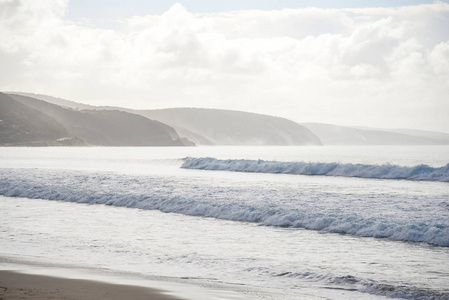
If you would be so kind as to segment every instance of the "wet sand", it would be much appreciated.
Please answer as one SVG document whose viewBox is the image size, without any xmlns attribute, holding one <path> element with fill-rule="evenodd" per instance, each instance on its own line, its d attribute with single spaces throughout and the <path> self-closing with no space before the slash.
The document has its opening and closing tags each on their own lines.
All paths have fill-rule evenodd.
<svg viewBox="0 0 449 300">
<path fill-rule="evenodd" d="M 32 275 L 19 273 L 12 271 L 6 271 L 0 270 L 0 300 L 30 299 L 37 300 L 46 300 L 50 299 L 67 300 L 121 300 L 125 299 L 134 300 L 181 300 L 173 296 L 163 294 L 160 290 L 137 286 L 113 284 L 88 280 L 70 279 L 38 275 Z"/>
</svg>

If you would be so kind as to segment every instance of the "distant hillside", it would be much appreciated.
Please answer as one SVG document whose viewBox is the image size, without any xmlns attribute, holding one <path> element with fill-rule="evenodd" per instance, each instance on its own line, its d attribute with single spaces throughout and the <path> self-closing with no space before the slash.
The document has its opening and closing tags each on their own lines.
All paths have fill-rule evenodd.
<svg viewBox="0 0 449 300">
<path fill-rule="evenodd" d="M 24 96 L 40 100 L 66 108 L 70 108 L 78 110 L 82 110 L 86 109 L 88 110 L 99 109 L 103 109 L 103 108 L 95 106 L 80 103 L 64 99 L 51 96 L 47 95 L 30 93 L 22 92 L 7 92 L 7 94 Z M 107 109 L 109 108 L 104 108 Z"/>
<path fill-rule="evenodd" d="M 16 95 L 11 95 L 11 98 L 32 109 L 48 116 L 62 125 L 70 135 L 77 137 L 81 139 L 90 145 L 107 146 L 179 146 L 188 144 L 188 141 L 180 139 L 175 130 L 169 126 L 156 121 L 153 121 L 141 116 L 120 111 L 108 110 L 77 110 L 69 109 L 40 100 L 24 96 Z"/>
<path fill-rule="evenodd" d="M 184 136 L 199 145 L 314 145 L 322 143 L 326 145 L 449 145 L 449 133 L 405 129 L 383 129 L 359 127 L 349 127 L 316 123 L 303 123 L 297 124 L 286 119 L 243 112 L 225 110 L 190 108 L 180 108 L 156 110 L 136 110 L 117 107 L 93 106 L 44 95 L 13 92 L 17 94 L 30 95 L 35 98 L 59 105 L 76 109 L 105 110 L 118 110 L 140 115 L 153 120 L 157 120 L 173 127 L 180 136 Z"/>
<path fill-rule="evenodd" d="M 49 116 L 41 112 L 31 108 L 15 100 L 4 93 L 0 93 L 0 145 L 15 146 L 56 146 L 65 145 L 69 146 L 78 145 L 85 145 L 83 141 L 71 135 L 64 126 Z"/>
<path fill-rule="evenodd" d="M 92 106 L 44 95 L 16 92 L 14 94 L 26 95 L 56 104 L 68 107 L 82 109 L 113 109 L 141 115 L 152 120 L 156 120 L 174 127 L 180 136 L 185 137 L 199 145 L 321 145 L 320 140 L 312 132 L 300 125 L 292 121 L 286 119 L 265 115 L 243 112 L 226 110 L 191 108 L 179 108 L 156 110 L 138 110 L 116 107 Z"/>
<path fill-rule="evenodd" d="M 306 127 L 319 136 L 324 145 L 440 145 L 449 144 L 449 135 L 447 134 L 424 131 L 408 130 L 399 130 L 396 133 L 393 129 L 389 130 L 379 129 L 357 128 L 316 123 L 302 123 L 302 125 Z"/>
<path fill-rule="evenodd" d="M 170 109 L 135 111 L 148 118 L 160 121 L 174 127 L 181 136 L 184 136 L 200 145 L 321 145 L 320 139 L 309 130 L 292 121 L 286 119 L 265 115 L 236 111 L 212 109 L 188 108 L 174 108 Z"/>
<path fill-rule="evenodd" d="M 421 137 L 431 138 L 437 140 L 447 141 L 448 144 L 449 142 L 449 133 L 430 131 L 421 130 L 409 129 L 397 128 L 399 129 L 380 129 L 366 128 L 362 128 L 360 129 L 377 130 L 381 131 L 394 132 L 404 134 L 412 136 Z"/>
</svg>

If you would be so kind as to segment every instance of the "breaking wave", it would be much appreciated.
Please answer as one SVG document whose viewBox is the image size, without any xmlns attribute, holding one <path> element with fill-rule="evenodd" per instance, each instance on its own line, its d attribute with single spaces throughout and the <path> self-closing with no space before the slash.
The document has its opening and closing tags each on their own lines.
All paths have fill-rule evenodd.
<svg viewBox="0 0 449 300">
<path fill-rule="evenodd" d="M 250 222 L 268 226 L 288 227 L 347 234 L 364 237 L 386 238 L 401 241 L 424 242 L 449 248 L 449 226 L 444 208 L 439 207 L 437 203 L 444 202 L 423 198 L 422 201 L 431 202 L 437 206 L 433 215 L 418 217 L 403 210 L 400 218 L 379 212 L 373 212 L 372 207 L 354 207 L 356 198 L 341 199 L 341 195 L 328 193 L 318 195 L 321 203 L 328 200 L 338 204 L 325 206 L 308 199 L 308 195 L 296 190 L 282 195 L 284 201 L 278 201 L 279 191 L 264 190 L 259 187 L 235 188 L 213 186 L 203 187 L 187 184 L 180 184 L 177 178 L 172 179 L 141 176 L 125 176 L 113 174 L 53 171 L 4 170 L 0 173 L 0 195 L 11 197 L 24 197 L 32 199 L 43 199 L 92 204 L 99 204 L 152 210 L 235 221 Z M 349 207 L 336 207 L 340 202 Z M 420 215 L 419 206 L 416 214 Z"/>
<path fill-rule="evenodd" d="M 221 160 L 209 157 L 205 158 L 192 158 L 190 157 L 185 159 L 182 168 L 189 169 L 216 170 L 242 172 L 284 174 L 312 175 L 331 176 L 353 177 L 379 179 L 395 179 L 412 180 L 449 182 L 449 164 L 443 167 L 434 168 L 427 165 L 419 165 L 411 167 L 401 166 L 388 164 L 380 165 L 352 164 L 330 163 L 289 162 L 284 162 L 257 160 Z"/>
</svg>

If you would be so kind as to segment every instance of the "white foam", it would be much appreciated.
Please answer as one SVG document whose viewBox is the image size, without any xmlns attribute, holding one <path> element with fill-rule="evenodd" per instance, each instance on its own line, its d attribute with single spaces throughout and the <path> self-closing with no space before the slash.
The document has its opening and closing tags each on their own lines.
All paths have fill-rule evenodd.
<svg viewBox="0 0 449 300">
<path fill-rule="evenodd" d="M 325 163 L 318 162 L 314 163 L 302 162 L 282 162 L 258 160 L 221 160 L 209 157 L 205 158 L 192 158 L 188 157 L 183 163 L 182 168 L 190 169 L 213 170 L 262 173 L 311 175 L 334 176 L 352 177 L 382 179 L 399 179 L 412 180 L 435 181 L 449 182 L 449 164 L 443 167 L 437 168 L 431 167 L 427 165 L 420 165 L 409 167 L 388 164 L 380 165 L 353 164 Z"/>
<path fill-rule="evenodd" d="M 438 202 L 431 198 L 424 198 L 420 200 L 429 202 L 431 212 L 421 209 L 421 204 L 417 203 L 404 209 L 399 207 L 397 213 L 389 215 L 373 211 L 371 206 L 354 203 L 358 196 L 342 200 L 338 194 L 325 193 L 318 195 L 319 202 L 315 205 L 320 207 L 315 209 L 312 202 L 317 200 L 303 199 L 309 195 L 301 195 L 295 190 L 285 196 L 290 202 L 277 201 L 278 191 L 259 191 L 259 187 L 247 187 L 228 189 L 223 189 L 212 186 L 199 189 L 194 186 L 184 186 L 176 180 L 162 179 L 156 177 L 122 176 L 116 174 L 49 171 L 40 170 L 35 173 L 30 170 L 0 170 L 0 195 L 11 197 L 23 197 L 35 199 L 59 200 L 81 203 L 100 204 L 178 213 L 195 216 L 211 217 L 226 220 L 250 222 L 268 226 L 280 226 L 341 233 L 367 237 L 386 238 L 402 241 L 424 242 L 449 247 L 449 227 L 446 208 L 438 206 Z M 326 199 L 330 201 L 346 202 L 350 203 L 337 209 L 333 204 L 322 205 Z M 378 206 L 384 199 L 371 199 L 374 206 Z M 404 200 L 399 198 L 398 203 Z"/>
</svg>

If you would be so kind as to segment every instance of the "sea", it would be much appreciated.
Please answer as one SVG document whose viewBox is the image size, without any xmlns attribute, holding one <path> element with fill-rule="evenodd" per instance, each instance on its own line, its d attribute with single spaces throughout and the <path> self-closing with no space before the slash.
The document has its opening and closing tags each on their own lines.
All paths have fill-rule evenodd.
<svg viewBox="0 0 449 300">
<path fill-rule="evenodd" d="M 161 283 L 167 286 L 178 284 L 210 292 L 194 294 L 191 299 L 449 299 L 449 146 L 352 146 L 226 147 L 205 147 L 0 147 L 0 268 L 5 269 L 25 265 L 43 268 L 75 269 L 132 277 Z"/>
</svg>

